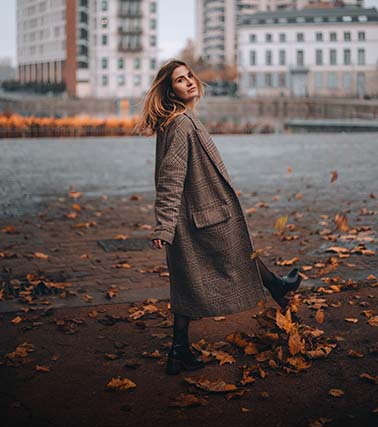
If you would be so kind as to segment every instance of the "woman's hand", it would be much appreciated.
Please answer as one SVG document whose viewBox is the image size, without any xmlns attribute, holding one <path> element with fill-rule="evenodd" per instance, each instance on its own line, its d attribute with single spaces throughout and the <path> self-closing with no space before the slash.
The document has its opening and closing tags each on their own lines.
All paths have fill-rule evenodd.
<svg viewBox="0 0 378 427">
<path fill-rule="evenodd" d="M 153 239 L 152 241 L 155 248 L 162 249 L 163 249 L 164 245 L 166 245 L 166 242 L 164 240 L 158 239 Z"/>
</svg>

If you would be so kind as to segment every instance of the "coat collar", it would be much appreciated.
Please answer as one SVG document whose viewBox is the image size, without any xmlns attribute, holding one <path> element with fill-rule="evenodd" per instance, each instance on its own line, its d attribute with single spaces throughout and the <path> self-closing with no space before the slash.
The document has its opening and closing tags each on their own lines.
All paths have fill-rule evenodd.
<svg viewBox="0 0 378 427">
<path fill-rule="evenodd" d="M 197 113 L 196 113 L 192 110 L 188 108 L 187 108 L 185 112 L 182 114 L 184 114 L 191 119 L 194 125 L 197 129 L 201 129 L 200 128 L 202 124 L 198 117 Z"/>
</svg>

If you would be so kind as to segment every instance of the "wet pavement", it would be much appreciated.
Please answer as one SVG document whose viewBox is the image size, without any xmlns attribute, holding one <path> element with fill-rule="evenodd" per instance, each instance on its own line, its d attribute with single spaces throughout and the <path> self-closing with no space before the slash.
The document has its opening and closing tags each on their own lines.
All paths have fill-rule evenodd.
<svg viewBox="0 0 378 427">
<path fill-rule="evenodd" d="M 134 192 L 153 192 L 153 177 L 155 146 L 154 138 L 125 137 L 121 138 L 108 138 L 0 140 L 0 215 L 4 217 L 35 212 L 58 196 L 67 193 L 71 187 L 83 192 L 91 198 L 104 194 L 111 196 L 124 196 Z M 306 190 L 305 197 L 315 203 L 336 203 L 344 199 L 358 199 L 371 192 L 377 192 L 378 170 L 376 163 L 378 142 L 376 134 L 315 134 L 283 135 L 239 135 L 213 136 L 236 187 L 246 192 L 256 192 L 265 196 L 275 195 L 278 189 L 288 193 Z M 332 186 L 328 185 L 331 170 L 338 170 L 339 178 Z M 289 166 L 294 171 L 288 173 Z"/>
<path fill-rule="evenodd" d="M 1 155 L 0 280 L 3 286 L 8 286 L 6 296 L 0 303 L 0 311 L 13 311 L 25 304 L 9 287 L 13 280 L 16 286 L 27 287 L 29 274 L 50 281 L 69 283 L 72 288 L 63 295 L 39 295 L 32 304 L 51 304 L 55 307 L 121 303 L 152 298 L 169 299 L 169 282 L 164 252 L 145 246 L 141 251 L 105 250 L 100 241 L 112 239 L 149 238 L 154 226 L 153 201 L 153 174 L 154 140 L 144 138 L 107 138 L 72 140 L 1 140 Z M 347 280 L 362 280 L 377 271 L 376 253 L 378 249 L 377 224 L 378 170 L 375 165 L 376 139 L 373 135 L 323 135 L 218 136 L 214 138 L 239 194 L 254 244 L 270 267 L 283 274 L 291 267 L 283 261 L 297 258 L 291 265 L 314 266 L 307 270 L 304 286 L 320 286 L 332 275 Z M 336 214 L 346 215 L 350 230 L 342 232 L 335 227 Z M 288 216 L 288 222 L 284 235 L 279 235 L 273 226 L 280 216 Z M 344 253 L 328 251 L 331 246 L 344 247 Z M 81 192 L 80 198 L 70 197 L 70 190 Z M 112 298 L 107 298 L 107 292 L 116 288 L 116 293 Z M 7 232 L 7 227 L 15 227 L 15 232 Z M 332 257 L 338 262 L 329 264 Z M 331 182 L 331 170 L 335 179 Z M 48 255 L 37 257 L 35 253 Z"/>
<path fill-rule="evenodd" d="M 169 305 L 169 279 L 164 250 L 153 249 L 147 244 L 136 245 L 134 239 L 148 240 L 154 227 L 153 202 L 153 172 L 154 140 L 139 138 L 71 140 L 0 141 L 0 342 L 0 410 L 5 427 L 121 426 L 216 426 L 245 425 L 263 427 L 320 426 L 339 427 L 376 426 L 378 413 L 377 376 L 378 277 L 377 257 L 378 234 L 377 139 L 372 135 L 319 135 L 222 136 L 214 138 L 237 189 L 255 248 L 271 270 L 282 275 L 293 266 L 300 266 L 304 283 L 292 297 L 285 323 L 273 300 L 240 313 L 191 322 L 189 338 L 193 348 L 207 357 L 206 366 L 198 372 L 184 372 L 169 378 L 164 369 L 172 338 L 173 315 Z M 216 392 L 198 387 L 201 376 L 214 387 L 225 382 L 238 392 Z M 133 388 L 120 391 L 109 386 L 115 379 L 134 382 Z M 236 334 L 246 338 L 253 351 L 244 351 Z M 275 227 L 276 219 L 288 216 L 281 234 Z"/>
</svg>

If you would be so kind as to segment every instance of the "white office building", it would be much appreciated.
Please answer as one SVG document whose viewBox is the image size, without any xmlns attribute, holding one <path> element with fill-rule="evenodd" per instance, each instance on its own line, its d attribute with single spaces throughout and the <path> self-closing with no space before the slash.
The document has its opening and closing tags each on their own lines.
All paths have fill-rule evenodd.
<svg viewBox="0 0 378 427">
<path fill-rule="evenodd" d="M 344 7 L 332 9 L 320 9 L 288 10 L 256 14 L 245 16 L 240 24 L 238 35 L 238 56 L 239 94 L 247 96 L 275 96 L 279 95 L 304 96 L 324 96 L 357 97 L 378 95 L 378 11 L 374 8 L 369 9 Z"/>
<path fill-rule="evenodd" d="M 143 95 L 148 88 L 157 69 L 157 0 L 17 0 L 17 49 L 18 77 L 21 82 L 36 82 L 65 83 L 67 92 L 70 96 L 109 98 L 137 97 Z"/>
</svg>

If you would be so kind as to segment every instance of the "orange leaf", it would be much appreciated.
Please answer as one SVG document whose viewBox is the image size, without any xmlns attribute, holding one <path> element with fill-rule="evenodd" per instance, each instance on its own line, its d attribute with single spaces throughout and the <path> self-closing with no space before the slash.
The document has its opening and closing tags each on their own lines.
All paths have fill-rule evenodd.
<svg viewBox="0 0 378 427">
<path fill-rule="evenodd" d="M 131 389 L 136 387 L 136 385 L 134 382 L 127 378 L 122 378 L 118 377 L 116 378 L 112 378 L 108 383 L 106 386 L 108 389 L 115 390 L 126 390 Z"/>
<path fill-rule="evenodd" d="M 316 319 L 317 323 L 322 324 L 324 321 L 324 310 L 318 309 L 315 316 L 315 321 Z"/>
<path fill-rule="evenodd" d="M 351 323 L 357 323 L 358 321 L 358 319 L 356 318 L 345 318 L 344 320 Z"/>
<path fill-rule="evenodd" d="M 330 183 L 331 183 L 337 180 L 338 176 L 338 174 L 337 170 L 332 171 L 330 172 L 331 174 L 331 178 Z"/>
<path fill-rule="evenodd" d="M 371 317 L 368 321 L 368 323 L 372 326 L 373 326 L 377 327 L 378 325 L 378 316 L 373 316 L 375 317 Z"/>
<path fill-rule="evenodd" d="M 33 254 L 34 258 L 43 259 L 48 259 L 49 257 L 48 255 L 41 252 L 36 252 Z"/>
<path fill-rule="evenodd" d="M 330 395 L 334 397 L 342 397 L 344 395 L 344 391 L 343 391 L 340 389 L 330 389 L 328 393 Z"/>
</svg>

